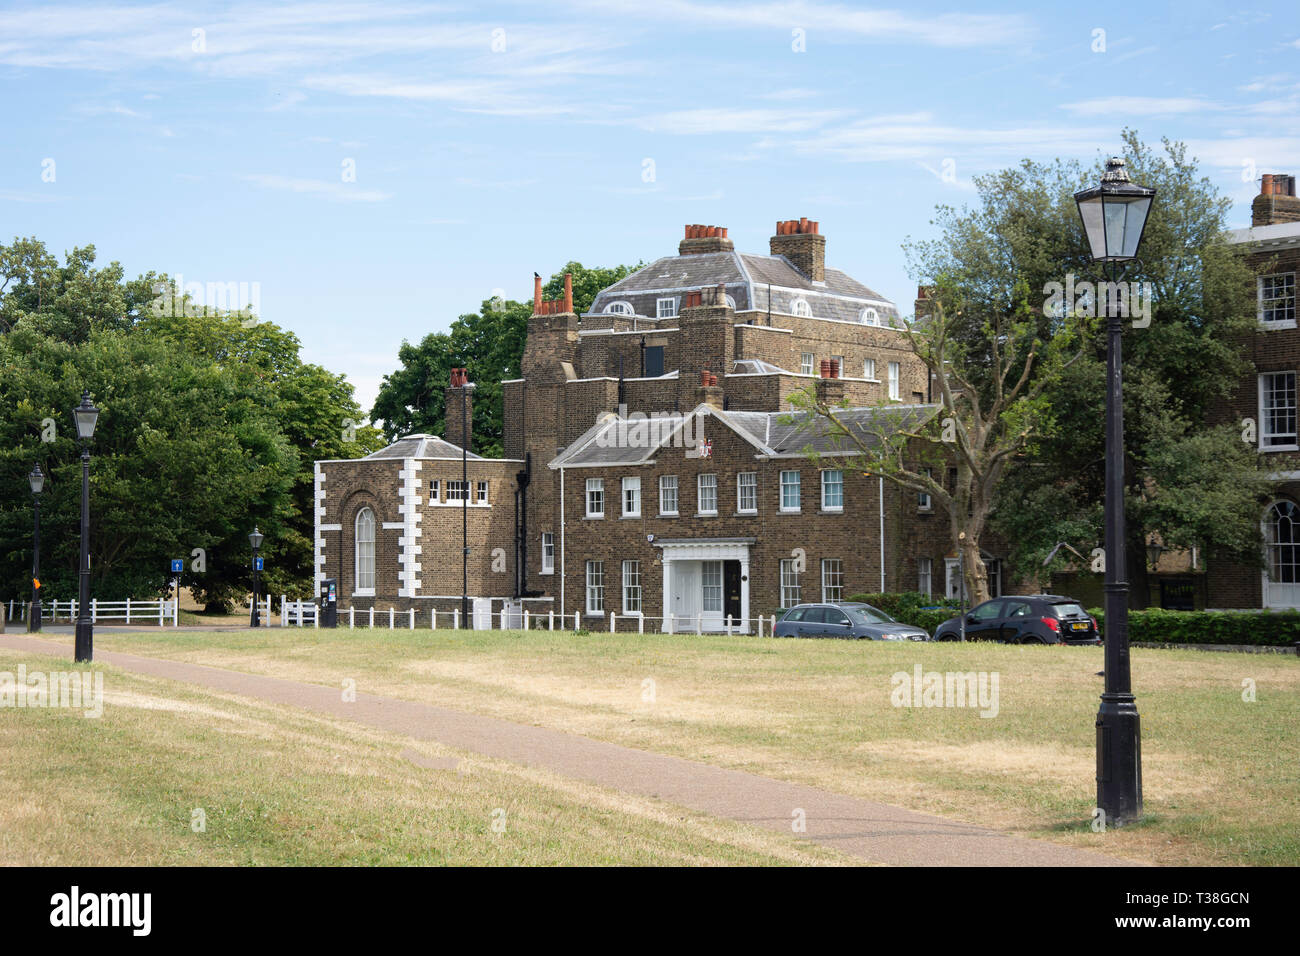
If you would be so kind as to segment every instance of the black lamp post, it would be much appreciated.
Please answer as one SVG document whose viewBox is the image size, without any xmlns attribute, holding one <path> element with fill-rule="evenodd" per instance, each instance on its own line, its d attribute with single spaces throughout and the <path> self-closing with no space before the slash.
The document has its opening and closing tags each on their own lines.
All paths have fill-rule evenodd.
<svg viewBox="0 0 1300 956">
<path fill-rule="evenodd" d="M 33 497 L 34 509 L 34 535 L 31 608 L 28 617 L 28 632 L 40 632 L 43 612 L 40 594 L 39 574 L 40 548 L 39 497 L 42 491 L 45 478 L 37 462 L 29 475 L 29 482 Z"/>
<path fill-rule="evenodd" d="M 1107 320 L 1106 432 L 1105 444 L 1105 687 L 1096 721 L 1097 745 L 1097 803 L 1108 825 L 1121 826 L 1142 816 L 1140 722 L 1131 684 L 1128 632 L 1128 590 L 1125 548 L 1123 407 L 1122 403 L 1122 319 L 1116 307 L 1116 284 L 1136 257 L 1156 190 L 1130 183 L 1123 159 L 1111 158 L 1099 185 L 1074 194 L 1094 262 L 1101 263 L 1109 284 L 1104 297 Z"/>
<path fill-rule="evenodd" d="M 258 553 L 264 538 L 255 525 L 254 531 L 248 535 L 252 549 L 253 557 L 253 572 L 252 603 L 250 623 L 252 627 L 260 626 L 258 598 L 259 575 L 258 560 Z"/>
<path fill-rule="evenodd" d="M 76 662 L 89 662 L 93 660 L 93 625 L 90 613 L 89 499 L 89 473 L 90 453 L 89 444 L 96 426 L 99 410 L 91 404 L 89 392 L 83 389 L 82 402 L 72 410 L 79 444 L 82 467 L 82 487 L 78 616 L 75 627 L 75 646 L 74 657 Z"/>
</svg>

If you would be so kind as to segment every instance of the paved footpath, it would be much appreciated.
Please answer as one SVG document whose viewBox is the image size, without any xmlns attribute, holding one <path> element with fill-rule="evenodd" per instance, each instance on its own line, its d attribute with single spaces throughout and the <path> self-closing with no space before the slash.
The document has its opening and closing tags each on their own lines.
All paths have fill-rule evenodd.
<svg viewBox="0 0 1300 956">
<path fill-rule="evenodd" d="M 1133 864 L 1097 853 L 1019 837 L 803 785 L 598 741 L 587 737 L 399 699 L 358 693 L 355 702 L 343 702 L 340 688 L 292 681 L 195 664 L 99 650 L 95 658 L 131 672 L 175 680 L 214 690 L 298 708 L 552 772 L 608 788 L 668 802 L 701 812 L 789 834 L 796 808 L 806 813 L 806 838 L 869 862 L 896 865 L 1102 866 Z M 69 659 L 72 650 L 65 644 L 10 634 L 0 636 L 0 647 Z"/>
</svg>

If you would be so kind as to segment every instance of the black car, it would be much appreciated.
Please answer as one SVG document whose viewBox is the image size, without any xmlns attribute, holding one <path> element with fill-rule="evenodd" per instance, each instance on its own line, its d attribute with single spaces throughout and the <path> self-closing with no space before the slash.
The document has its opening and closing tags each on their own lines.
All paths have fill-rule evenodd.
<svg viewBox="0 0 1300 956">
<path fill-rule="evenodd" d="M 882 640 L 902 640 L 925 641 L 930 637 L 924 629 L 898 622 L 884 612 L 864 603 L 850 602 L 801 604 L 789 609 L 775 625 L 773 637 L 831 637 Z"/>
<path fill-rule="evenodd" d="M 967 613 L 965 621 L 965 636 L 967 640 L 988 640 L 1021 644 L 1101 644 L 1097 623 L 1074 598 L 1058 595 L 1039 594 L 999 597 L 976 606 Z M 935 631 L 934 641 L 955 641 L 961 638 L 961 617 L 943 622 Z"/>
</svg>

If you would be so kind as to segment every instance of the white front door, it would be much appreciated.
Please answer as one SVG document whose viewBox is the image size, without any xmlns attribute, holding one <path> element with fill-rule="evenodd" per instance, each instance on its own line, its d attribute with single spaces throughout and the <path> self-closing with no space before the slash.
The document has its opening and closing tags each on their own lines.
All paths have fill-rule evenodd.
<svg viewBox="0 0 1300 956">
<path fill-rule="evenodd" d="M 669 581 L 671 593 L 671 609 L 674 631 L 695 631 L 697 617 L 702 613 L 701 570 L 702 562 L 673 560 L 670 565 Z"/>
</svg>

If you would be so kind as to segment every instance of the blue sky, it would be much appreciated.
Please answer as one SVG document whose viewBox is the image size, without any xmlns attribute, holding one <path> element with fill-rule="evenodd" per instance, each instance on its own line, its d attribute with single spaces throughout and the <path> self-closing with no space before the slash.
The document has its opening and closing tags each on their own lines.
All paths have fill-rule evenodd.
<svg viewBox="0 0 1300 956">
<path fill-rule="evenodd" d="M 821 221 L 829 261 L 909 310 L 915 288 L 899 244 L 930 235 L 934 205 L 972 200 L 971 176 L 1029 158 L 1093 157 L 1115 151 L 1122 127 L 1187 141 L 1217 185 L 1236 202 L 1233 225 L 1246 225 L 1259 173 L 1300 171 L 1300 26 L 1292 4 L 1137 3 L 1133 4 L 896 4 L 559 0 L 540 4 L 375 3 L 0 4 L 0 235 L 36 235 L 57 252 L 89 243 L 133 274 L 155 268 L 198 282 L 258 282 L 262 315 L 299 333 L 308 359 L 348 375 L 367 409 L 403 338 L 417 341 L 495 293 L 528 299 L 534 270 L 547 276 L 571 259 L 601 266 L 673 254 L 686 222 L 725 225 L 742 250 L 764 253 L 776 220 L 804 216 Z"/>
</svg>

